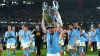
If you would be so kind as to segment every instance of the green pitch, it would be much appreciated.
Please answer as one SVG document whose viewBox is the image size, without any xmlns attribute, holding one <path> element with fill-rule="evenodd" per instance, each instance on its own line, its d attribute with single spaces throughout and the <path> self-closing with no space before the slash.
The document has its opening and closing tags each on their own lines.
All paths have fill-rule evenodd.
<svg viewBox="0 0 100 56">
<path fill-rule="evenodd" d="M 98 56 L 97 53 L 94 53 L 90 51 L 86 52 L 86 55 L 84 56 Z M 16 56 L 22 56 L 23 53 L 22 50 L 17 50 L 16 52 Z M 41 52 L 42 52 L 41 56 L 46 56 L 46 52 L 47 54 L 46 49 L 42 49 Z M 5 50 L 3 50 L 2 56 L 7 56 L 7 51 Z M 30 56 L 36 56 L 35 52 L 33 55 L 31 52 Z M 12 51 L 11 52 L 10 51 L 11 55 L 12 56 Z M 67 55 L 69 54 L 65 55 L 65 56 L 69 56 Z M 64 56 L 64 55 L 63 54 L 63 56 Z"/>
</svg>

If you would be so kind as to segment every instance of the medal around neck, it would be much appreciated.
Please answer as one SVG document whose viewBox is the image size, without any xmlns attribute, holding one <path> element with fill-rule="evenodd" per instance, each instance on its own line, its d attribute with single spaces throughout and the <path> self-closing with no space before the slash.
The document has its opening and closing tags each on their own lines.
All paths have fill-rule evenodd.
<svg viewBox="0 0 100 56">
<path fill-rule="evenodd" d="M 51 25 L 54 27 L 55 24 L 56 24 L 57 21 L 56 11 L 58 11 L 58 8 L 59 8 L 58 2 L 57 1 L 53 1 L 53 6 L 48 6 L 48 4 L 46 2 L 43 2 L 43 4 L 42 4 L 42 11 L 44 12 L 44 17 L 48 28 L 50 26 L 51 27 Z M 52 24 L 53 24 L 53 25 Z"/>
</svg>

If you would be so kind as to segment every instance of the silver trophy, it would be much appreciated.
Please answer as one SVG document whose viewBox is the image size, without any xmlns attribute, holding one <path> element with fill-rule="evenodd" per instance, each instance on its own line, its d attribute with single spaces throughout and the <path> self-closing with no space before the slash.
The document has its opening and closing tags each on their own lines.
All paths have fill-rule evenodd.
<svg viewBox="0 0 100 56">
<path fill-rule="evenodd" d="M 44 13 L 45 20 L 47 24 L 47 26 L 49 26 L 50 27 L 55 25 L 56 23 L 57 21 L 58 23 L 56 12 L 58 11 L 59 7 L 58 2 L 57 1 L 53 1 L 53 6 L 47 6 L 49 5 L 45 2 L 43 2 L 42 7 L 42 9 Z"/>
</svg>

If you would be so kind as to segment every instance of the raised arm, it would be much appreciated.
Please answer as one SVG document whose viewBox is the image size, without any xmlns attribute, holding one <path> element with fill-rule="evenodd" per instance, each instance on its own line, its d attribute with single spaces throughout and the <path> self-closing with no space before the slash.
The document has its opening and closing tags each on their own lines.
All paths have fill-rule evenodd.
<svg viewBox="0 0 100 56">
<path fill-rule="evenodd" d="M 56 11 L 56 15 L 58 19 L 59 22 L 57 23 L 60 23 L 56 26 L 58 26 L 58 32 L 60 32 L 60 28 L 61 29 L 63 25 L 62 22 L 61 17 L 58 11 Z"/>
<path fill-rule="evenodd" d="M 42 21 L 41 26 L 44 33 L 46 33 L 46 29 L 44 21 L 44 11 L 42 14 Z"/>
</svg>

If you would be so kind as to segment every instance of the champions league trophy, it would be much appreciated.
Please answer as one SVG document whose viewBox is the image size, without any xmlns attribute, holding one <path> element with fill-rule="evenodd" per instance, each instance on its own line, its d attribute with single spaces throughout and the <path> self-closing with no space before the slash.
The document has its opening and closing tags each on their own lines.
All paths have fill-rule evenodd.
<svg viewBox="0 0 100 56">
<path fill-rule="evenodd" d="M 57 17 L 56 12 L 58 11 L 59 7 L 59 5 L 57 1 L 53 1 L 53 6 L 47 6 L 49 5 L 45 2 L 43 2 L 42 6 L 43 14 L 44 12 L 44 17 L 48 27 L 54 27 L 54 25 L 59 23 L 59 19 Z"/>
</svg>

